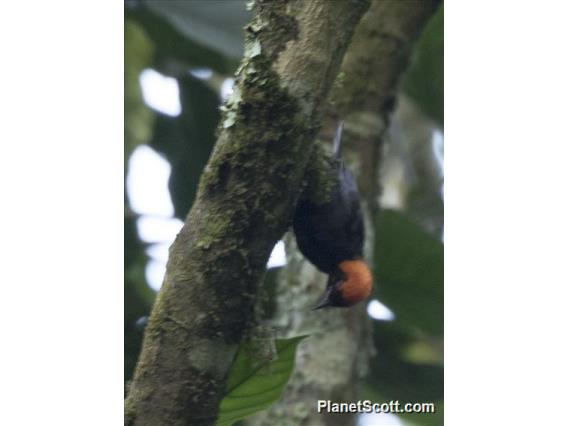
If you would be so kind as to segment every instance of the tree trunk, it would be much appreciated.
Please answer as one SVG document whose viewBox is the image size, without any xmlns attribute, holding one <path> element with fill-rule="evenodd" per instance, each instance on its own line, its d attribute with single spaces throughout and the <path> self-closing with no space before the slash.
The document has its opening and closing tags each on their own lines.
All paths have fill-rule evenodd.
<svg viewBox="0 0 568 426">
<path fill-rule="evenodd" d="M 368 1 L 331 2 L 322 0 L 268 1 L 256 0 L 254 19 L 246 28 L 245 56 L 238 71 L 234 93 L 226 105 L 215 147 L 200 182 L 197 197 L 182 229 L 171 247 L 164 284 L 158 295 L 146 328 L 143 346 L 126 402 L 125 414 L 128 425 L 209 425 L 214 423 L 224 391 L 227 374 L 241 339 L 252 321 L 259 287 L 271 249 L 289 226 L 304 174 L 318 124 L 318 113 L 335 78 L 344 53 L 357 22 L 368 7 Z"/>
<path fill-rule="evenodd" d="M 270 323 L 276 330 L 278 337 L 288 337 L 307 334 L 311 336 L 300 344 L 296 357 L 295 370 L 279 402 L 266 411 L 247 420 L 245 424 L 257 426 L 335 425 L 342 426 L 355 425 L 356 415 L 317 413 L 317 400 L 332 400 L 338 402 L 357 401 L 360 397 L 360 383 L 368 368 L 368 359 L 372 355 L 371 326 L 364 304 L 350 309 L 310 310 L 326 288 L 326 276 L 318 271 L 298 252 L 292 235 L 286 237 L 287 265 L 279 274 L 276 295 L 276 311 Z M 371 262 L 374 243 L 374 222 L 378 213 L 380 193 L 379 176 L 379 163 L 383 139 L 394 106 L 401 75 L 407 66 L 414 42 L 439 4 L 438 0 L 396 1 L 373 1 L 371 7 L 358 26 L 341 68 L 340 77 L 331 94 L 327 112 L 327 127 L 323 133 L 332 136 L 338 118 L 345 121 L 344 141 L 347 145 L 343 151 L 343 158 L 358 178 L 366 219 L 366 239 L 365 256 Z M 380 295 L 380 283 L 375 283 L 375 289 Z"/>
</svg>

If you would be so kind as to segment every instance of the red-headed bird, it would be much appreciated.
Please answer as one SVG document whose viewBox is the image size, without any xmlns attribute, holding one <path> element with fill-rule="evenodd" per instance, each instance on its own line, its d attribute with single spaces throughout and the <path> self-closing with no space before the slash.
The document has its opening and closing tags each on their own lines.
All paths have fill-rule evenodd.
<svg viewBox="0 0 568 426">
<path fill-rule="evenodd" d="M 372 276 L 367 265 L 363 259 L 364 231 L 364 222 L 356 180 L 340 159 L 340 152 L 343 123 L 337 129 L 334 141 L 333 155 L 330 172 L 337 175 L 337 181 L 331 191 L 328 201 L 318 204 L 305 199 L 299 201 L 295 212 L 293 226 L 299 248 L 306 258 L 320 270 L 329 275 L 326 291 L 321 300 L 314 309 L 329 307 L 350 307 L 367 298 L 372 291 Z"/>
</svg>

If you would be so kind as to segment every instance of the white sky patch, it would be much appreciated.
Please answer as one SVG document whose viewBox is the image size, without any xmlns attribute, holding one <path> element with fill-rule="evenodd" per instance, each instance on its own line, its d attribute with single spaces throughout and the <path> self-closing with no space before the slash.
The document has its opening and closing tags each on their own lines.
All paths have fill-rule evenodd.
<svg viewBox="0 0 568 426">
<path fill-rule="evenodd" d="M 146 253 L 150 258 L 146 266 L 146 279 L 150 287 L 156 291 L 160 289 L 162 285 L 169 253 L 169 249 L 171 242 L 159 243 L 149 245 L 146 249 Z"/>
<path fill-rule="evenodd" d="M 179 232 L 183 225 L 182 221 L 176 218 L 153 217 L 149 216 L 143 216 L 137 219 L 137 227 L 140 238 L 145 242 L 156 243 L 162 243 L 171 244 Z"/>
<path fill-rule="evenodd" d="M 211 78 L 213 74 L 213 70 L 206 68 L 194 68 L 189 71 L 192 76 L 199 79 L 203 80 L 207 80 Z"/>
<path fill-rule="evenodd" d="M 139 79 L 142 90 L 143 97 L 146 104 L 150 107 L 164 114 L 172 116 L 177 116 L 181 114 L 180 91 L 177 80 L 171 77 L 165 76 L 152 69 L 145 69 L 140 75 Z"/>
<path fill-rule="evenodd" d="M 129 160 L 128 173 L 126 180 L 127 190 L 130 206 L 136 213 L 150 215 L 169 217 L 173 216 L 174 210 L 168 188 L 168 181 L 171 171 L 171 165 L 155 151 L 148 146 L 142 145 L 135 149 Z"/>
<path fill-rule="evenodd" d="M 145 271 L 146 279 L 148 284 L 153 290 L 157 291 L 161 288 L 163 281 L 166 269 L 166 265 L 167 264 L 150 259 L 147 264 Z"/>
<path fill-rule="evenodd" d="M 442 176 L 444 175 L 443 161 L 444 139 L 443 133 L 439 130 L 435 130 L 433 134 L 432 141 L 432 146 L 435 158 L 436 158 L 439 169 Z M 444 182 L 440 186 L 440 193 L 443 200 L 444 198 Z"/>
<path fill-rule="evenodd" d="M 151 148 L 145 145 L 140 145 L 132 154 L 129 160 L 128 174 L 126 179 L 127 193 L 131 209 L 140 215 L 137 221 L 138 236 L 145 242 L 154 243 L 146 248 L 146 252 L 150 258 L 145 269 L 146 280 L 151 288 L 157 291 L 161 287 L 165 272 L 169 248 L 184 223 L 180 220 L 173 217 L 174 210 L 168 187 L 168 181 L 171 171 L 171 167 L 168 161 Z"/>
<path fill-rule="evenodd" d="M 167 262 L 169 254 L 169 247 L 172 245 L 168 242 L 166 243 L 158 243 L 149 245 L 146 249 L 146 254 L 151 258 L 156 261 L 161 262 L 165 264 Z"/>
<path fill-rule="evenodd" d="M 444 141 L 444 137 L 443 132 L 438 129 L 433 132 L 432 139 L 432 146 L 434 157 L 436 160 L 440 175 L 443 179 L 444 173 L 443 161 Z M 442 200 L 444 200 L 444 181 L 442 181 L 439 189 Z M 442 229 L 441 236 L 442 243 L 444 241 L 444 229 Z"/>
<path fill-rule="evenodd" d="M 286 258 L 285 245 L 283 241 L 279 241 L 274 247 L 267 264 L 267 268 L 271 268 L 280 267 L 286 265 Z"/>
<path fill-rule="evenodd" d="M 432 135 L 432 145 L 433 153 L 437 163 L 438 168 L 443 176 L 443 161 L 444 141 L 444 137 L 442 132 L 438 129 L 435 129 Z"/>
<path fill-rule="evenodd" d="M 405 193 L 406 183 L 405 166 L 403 162 L 400 158 L 395 157 L 391 158 L 382 172 L 383 188 L 380 201 L 381 207 L 391 209 L 400 210 L 404 209 L 406 191 Z"/>
<path fill-rule="evenodd" d="M 367 311 L 369 316 L 374 319 L 377 320 L 391 321 L 395 319 L 394 313 L 385 305 L 378 300 L 374 299 L 369 302 L 367 307 Z"/>
<path fill-rule="evenodd" d="M 403 426 L 404 424 L 397 416 L 391 413 L 363 413 L 359 415 L 357 423 L 358 426 Z"/>
<path fill-rule="evenodd" d="M 228 99 L 228 98 L 232 93 L 233 92 L 234 80 L 233 78 L 227 78 L 222 82 L 220 93 L 222 101 L 224 101 Z"/>
</svg>

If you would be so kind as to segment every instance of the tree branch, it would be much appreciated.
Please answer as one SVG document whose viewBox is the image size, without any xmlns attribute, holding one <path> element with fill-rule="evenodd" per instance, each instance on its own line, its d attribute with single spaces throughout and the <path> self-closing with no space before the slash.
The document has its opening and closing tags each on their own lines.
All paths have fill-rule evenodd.
<svg viewBox="0 0 568 426">
<path fill-rule="evenodd" d="M 246 47 L 232 98 L 227 102 L 216 145 L 201 180 L 196 201 L 170 251 L 165 279 L 149 320 L 140 357 L 126 403 L 126 422 L 130 425 L 208 425 L 214 423 L 224 391 L 226 377 L 238 345 L 251 321 L 259 287 L 271 249 L 289 226 L 318 124 L 318 110 L 328 93 L 356 24 L 368 6 L 368 1 L 330 2 L 322 0 L 277 2 L 256 0 L 254 20 L 246 27 Z"/>
<path fill-rule="evenodd" d="M 346 144 L 355 147 L 359 153 L 362 169 L 359 181 L 361 192 L 368 195 L 366 199 L 374 219 L 378 210 L 378 202 L 380 193 L 378 173 L 384 134 L 390 124 L 390 117 L 394 109 L 401 79 L 410 61 L 414 44 L 428 21 L 440 5 L 441 0 L 410 0 L 395 2 L 388 0 L 374 0 L 357 28 L 353 41 L 345 57 L 340 71 L 343 81 L 339 84 L 335 85 L 330 95 L 332 110 L 329 115 L 342 117 L 346 123 Z"/>
</svg>

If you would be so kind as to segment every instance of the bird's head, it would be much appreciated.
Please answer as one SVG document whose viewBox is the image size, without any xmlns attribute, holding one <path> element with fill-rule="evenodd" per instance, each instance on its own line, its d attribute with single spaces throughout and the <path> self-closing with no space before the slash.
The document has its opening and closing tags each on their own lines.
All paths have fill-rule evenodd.
<svg viewBox="0 0 568 426">
<path fill-rule="evenodd" d="M 329 276 L 327 288 L 321 300 L 313 309 L 318 309 L 330 307 L 351 307 L 370 296 L 372 289 L 372 276 L 366 263 L 361 260 L 348 260 L 341 262 L 338 266 L 338 270 Z"/>
</svg>

